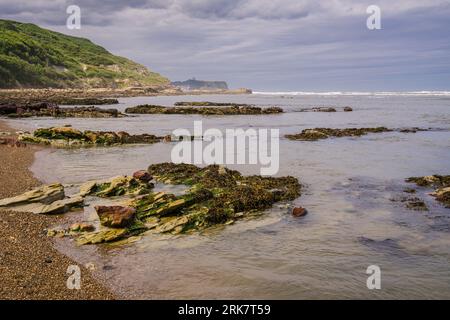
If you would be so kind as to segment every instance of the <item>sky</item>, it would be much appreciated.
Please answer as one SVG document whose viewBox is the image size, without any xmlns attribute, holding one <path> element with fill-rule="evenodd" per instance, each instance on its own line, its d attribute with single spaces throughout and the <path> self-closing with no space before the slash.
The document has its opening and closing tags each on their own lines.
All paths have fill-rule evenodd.
<svg viewBox="0 0 450 320">
<path fill-rule="evenodd" d="M 185 80 L 193 77 L 204 80 L 226 80 L 231 88 L 247 87 L 257 91 L 411 91 L 434 90 L 450 91 L 450 0 L 329 0 L 325 1 L 309 0 L 104 0 L 100 1 L 76 0 L 0 0 L 0 18 L 32 23 L 62 33 L 88 38 L 114 54 L 124 56 L 142 64 L 174 81 Z M 66 26 L 67 15 L 66 10 L 69 5 L 78 5 L 81 10 L 81 30 L 69 30 Z M 366 10 L 369 5 L 377 5 L 381 11 L 381 30 L 369 30 L 365 24 L 369 16 Z"/>
</svg>

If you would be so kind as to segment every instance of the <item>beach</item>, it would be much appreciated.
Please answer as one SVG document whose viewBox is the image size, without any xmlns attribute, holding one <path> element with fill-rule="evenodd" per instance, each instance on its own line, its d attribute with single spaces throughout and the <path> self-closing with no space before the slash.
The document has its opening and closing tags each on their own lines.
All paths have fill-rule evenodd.
<svg viewBox="0 0 450 320">
<path fill-rule="evenodd" d="M 135 97 L 118 97 L 118 104 L 101 106 L 125 113 L 127 108 L 148 104 L 170 108 L 182 102 L 209 101 L 227 104 L 251 104 L 262 108 L 279 107 L 285 112 L 273 114 L 230 115 L 175 114 L 132 114 L 118 118 L 32 117 L 5 120 L 13 129 L 34 132 L 39 128 L 61 127 L 80 130 L 125 131 L 131 134 L 150 134 L 165 137 L 181 127 L 193 133 L 194 121 L 202 121 L 203 129 L 279 129 L 279 171 L 274 177 L 293 176 L 302 184 L 301 195 L 292 201 L 276 203 L 256 218 L 239 220 L 227 225 L 185 234 L 157 233 L 143 233 L 124 243 L 76 245 L 77 235 L 68 234 L 64 237 L 46 238 L 44 228 L 65 229 L 72 223 L 81 221 L 99 226 L 99 218 L 93 206 L 119 204 L 121 199 L 87 197 L 84 209 L 66 213 L 62 218 L 37 216 L 42 225 L 34 224 L 36 233 L 49 249 L 54 248 L 80 265 L 95 265 L 94 278 L 105 282 L 115 296 L 121 299 L 203 299 L 212 298 L 236 299 L 249 297 L 263 299 L 416 299 L 448 298 L 450 280 L 448 246 L 450 241 L 448 209 L 431 196 L 432 188 L 419 187 L 405 181 L 408 177 L 449 174 L 449 126 L 448 97 L 447 93 L 425 94 L 275 94 Z M 59 182 L 66 186 L 67 195 L 75 194 L 86 181 L 108 179 L 121 175 L 131 176 L 138 170 L 148 170 L 149 166 L 171 161 L 171 151 L 177 143 L 162 141 L 156 143 L 67 148 L 49 146 L 20 148 L 6 147 L 10 155 L 3 179 L 10 179 L 12 185 L 26 182 L 11 174 L 10 167 L 19 165 L 19 153 L 36 152 L 23 166 L 23 170 L 45 184 Z M 374 264 L 380 266 L 382 273 L 382 290 L 367 290 L 366 268 Z M 226 164 L 227 168 L 237 170 L 244 175 L 260 175 L 260 165 Z M 302 129 L 327 128 L 325 137 L 303 140 Z M 155 181 L 155 192 L 163 191 L 179 195 L 185 191 L 180 187 Z M 422 200 L 429 210 L 415 210 L 407 205 L 415 198 Z M 308 212 L 307 216 L 295 217 L 291 212 L 293 207 L 304 207 Z M 51 283 L 64 288 L 66 276 L 64 264 L 59 282 Z M 30 263 L 45 260 L 45 255 L 29 259 Z M 18 186 L 14 194 L 22 193 L 29 185 Z M 21 226 L 10 235 L 20 237 Z M 366 132 L 355 128 L 376 128 Z M 16 223 L 25 223 L 22 215 Z M 18 244 L 19 250 L 25 250 L 26 246 Z"/>
<path fill-rule="evenodd" d="M 78 265 L 74 261 L 56 250 L 44 231 L 48 226 L 57 222 L 60 217 L 56 216 L 49 216 L 0 210 L 0 245 L 1 249 L 0 256 L 0 299 L 99 299 L 114 299 L 114 295 L 103 285 L 92 277 L 89 270 L 80 265 L 82 278 L 81 290 L 69 290 L 66 285 L 68 276 L 66 272 L 69 265 Z M 0 198 L 13 197 L 41 184 L 28 169 L 34 159 L 35 147 L 15 147 L 0 145 Z M 13 131 L 4 122 L 0 120 L 0 131 L 4 132 Z"/>
</svg>

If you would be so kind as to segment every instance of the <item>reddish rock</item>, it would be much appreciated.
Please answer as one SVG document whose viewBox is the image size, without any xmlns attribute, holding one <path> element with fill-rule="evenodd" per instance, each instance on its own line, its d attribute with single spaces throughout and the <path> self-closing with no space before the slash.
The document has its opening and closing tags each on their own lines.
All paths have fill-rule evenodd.
<svg viewBox="0 0 450 320">
<path fill-rule="evenodd" d="M 149 171 L 141 170 L 139 171 L 138 171 L 133 174 L 133 178 L 134 178 L 140 181 L 147 182 L 151 181 L 154 178 L 147 172 Z"/>
<path fill-rule="evenodd" d="M 115 228 L 122 228 L 126 226 L 131 223 L 134 219 L 136 210 L 132 207 L 114 206 L 95 206 L 95 209 L 100 219 L 100 223 L 105 226 Z"/>
<path fill-rule="evenodd" d="M 301 217 L 306 215 L 307 214 L 307 210 L 305 208 L 301 207 L 295 207 L 292 212 L 292 215 L 295 217 Z"/>
</svg>

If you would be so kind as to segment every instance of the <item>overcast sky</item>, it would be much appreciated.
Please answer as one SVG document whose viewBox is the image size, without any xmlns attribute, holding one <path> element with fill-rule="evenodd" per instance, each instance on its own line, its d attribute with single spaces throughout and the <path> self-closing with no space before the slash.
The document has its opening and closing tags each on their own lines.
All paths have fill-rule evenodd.
<svg viewBox="0 0 450 320">
<path fill-rule="evenodd" d="M 0 0 L 0 18 L 31 22 L 53 30 L 90 39 L 115 54 L 124 56 L 143 64 L 173 80 L 185 80 L 192 77 L 208 80 L 226 80 L 232 88 L 247 87 L 261 91 L 386 91 L 409 90 L 450 90 L 450 0 L 330 0 L 326 1 L 302 0 L 106 0 L 99 1 L 71 0 Z M 67 30 L 66 25 L 66 7 L 76 3 L 81 9 L 82 30 Z M 366 8 L 373 3 L 381 8 L 382 30 L 367 30 L 366 23 L 368 16 Z"/>
</svg>

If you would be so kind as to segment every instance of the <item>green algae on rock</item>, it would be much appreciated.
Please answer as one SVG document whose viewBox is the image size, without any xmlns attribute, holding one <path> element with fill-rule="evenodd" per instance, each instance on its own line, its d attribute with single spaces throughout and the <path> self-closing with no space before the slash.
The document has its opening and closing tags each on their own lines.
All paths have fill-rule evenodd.
<svg viewBox="0 0 450 320">
<path fill-rule="evenodd" d="M 390 132 L 395 130 L 384 127 L 376 127 L 374 128 L 350 128 L 340 129 L 324 128 L 304 129 L 301 133 L 285 135 L 285 137 L 291 140 L 314 141 L 322 139 L 326 139 L 332 137 L 362 136 L 371 133 L 375 133 Z"/>
<path fill-rule="evenodd" d="M 46 102 L 39 103 L 0 103 L 0 115 L 4 115 L 10 118 L 44 117 L 66 118 L 112 118 L 125 117 L 127 116 L 116 109 L 106 109 L 92 106 L 84 107 L 70 107 L 60 108 L 57 104 Z"/>
<path fill-rule="evenodd" d="M 143 105 L 127 108 L 124 113 L 135 114 L 190 114 L 213 115 L 250 115 L 273 114 L 283 113 L 283 109 L 276 107 L 261 108 L 259 107 L 248 105 L 231 105 L 227 104 L 226 106 L 212 107 L 201 107 L 199 108 L 195 106 L 171 107 L 152 105 Z"/>
<path fill-rule="evenodd" d="M 163 163 L 151 165 L 147 171 L 154 179 L 165 183 L 186 185 L 190 188 L 183 194 L 176 195 L 164 192 L 153 192 L 147 189 L 143 194 L 133 189 L 129 182 L 116 184 L 110 181 L 132 181 L 125 177 L 112 179 L 106 184 L 89 182 L 80 188 L 80 193 L 101 196 L 134 195 L 121 206 L 95 208 L 103 220 L 101 229 L 96 232 L 84 233 L 78 238 L 77 243 L 82 244 L 90 244 L 120 241 L 144 232 L 177 234 L 189 232 L 198 232 L 213 226 L 230 224 L 239 219 L 252 217 L 260 214 L 264 210 L 269 208 L 276 202 L 293 200 L 300 196 L 301 186 L 296 178 L 288 176 L 279 178 L 256 176 L 242 176 L 238 171 L 230 170 L 222 166 L 212 165 L 202 168 L 192 165 L 184 164 Z M 124 188 L 129 191 L 116 192 Z M 103 212 L 108 212 L 106 219 Z M 149 182 L 137 181 L 142 184 Z M 125 222 L 120 219 L 125 216 Z M 118 223 L 111 223 L 117 219 Z"/>
<path fill-rule="evenodd" d="M 105 198 L 110 197 L 127 195 L 128 196 L 134 196 L 148 194 L 154 186 L 148 181 L 142 181 L 132 177 L 126 176 L 118 176 L 108 180 L 99 182 L 95 181 L 89 181 L 80 186 L 80 195 L 84 196 L 88 195 L 92 195 Z"/>
<path fill-rule="evenodd" d="M 125 132 L 86 131 L 82 132 L 71 127 L 52 127 L 50 128 L 43 128 L 35 130 L 33 134 L 24 133 L 18 136 L 18 140 L 22 142 L 48 145 L 56 147 L 77 147 L 100 146 L 105 146 L 127 144 L 150 144 L 160 142 L 164 138 L 149 134 L 131 135 Z"/>
<path fill-rule="evenodd" d="M 219 106 L 238 107 L 251 107 L 255 105 L 236 103 L 226 103 L 220 102 L 200 101 L 195 101 L 193 102 L 177 102 L 173 105 L 178 106 L 197 106 L 201 107 L 212 106 Z"/>
<path fill-rule="evenodd" d="M 443 204 L 446 208 L 450 208 L 450 175 L 430 175 L 432 176 L 414 177 L 407 178 L 405 182 L 414 183 L 421 187 L 432 187 L 436 189 L 430 194 L 435 197 L 435 199 Z"/>
</svg>

